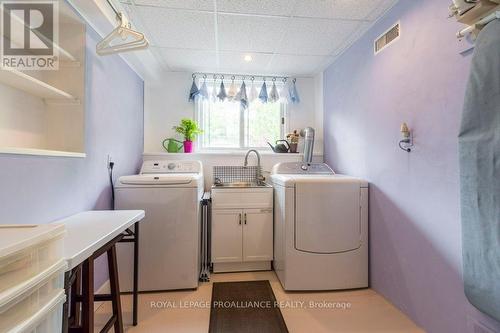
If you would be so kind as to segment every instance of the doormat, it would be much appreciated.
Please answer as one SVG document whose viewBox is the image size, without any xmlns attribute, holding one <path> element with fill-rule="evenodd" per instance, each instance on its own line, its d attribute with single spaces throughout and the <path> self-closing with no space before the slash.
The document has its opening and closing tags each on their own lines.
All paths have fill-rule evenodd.
<svg viewBox="0 0 500 333">
<path fill-rule="evenodd" d="M 242 333 L 246 332 L 271 333 L 289 333 L 280 310 L 276 303 L 276 299 L 269 281 L 265 281 L 253 281 L 213 283 L 209 333 Z"/>
</svg>

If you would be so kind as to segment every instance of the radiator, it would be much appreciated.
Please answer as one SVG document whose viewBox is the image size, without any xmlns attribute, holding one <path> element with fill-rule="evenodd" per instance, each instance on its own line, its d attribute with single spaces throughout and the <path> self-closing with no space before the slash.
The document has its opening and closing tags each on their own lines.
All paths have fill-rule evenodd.
<svg viewBox="0 0 500 333">
<path fill-rule="evenodd" d="M 206 282 L 210 281 L 210 242 L 211 238 L 210 229 L 210 222 L 211 197 L 210 192 L 205 192 L 202 199 L 201 203 L 202 207 L 201 230 L 201 245 L 200 262 L 201 264 L 199 281 Z"/>
</svg>

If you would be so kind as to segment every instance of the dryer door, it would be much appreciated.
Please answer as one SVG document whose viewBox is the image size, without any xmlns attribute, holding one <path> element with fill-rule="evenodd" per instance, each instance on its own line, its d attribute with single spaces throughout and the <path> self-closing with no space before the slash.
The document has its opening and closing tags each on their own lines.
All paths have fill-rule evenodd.
<svg viewBox="0 0 500 333">
<path fill-rule="evenodd" d="M 297 179 L 295 191 L 295 248 L 300 251 L 324 254 L 329 254 L 345 252 L 357 249 L 361 244 L 360 201 L 360 181 L 353 179 L 346 179 L 331 177 L 325 177 L 320 179 L 306 178 Z"/>
</svg>

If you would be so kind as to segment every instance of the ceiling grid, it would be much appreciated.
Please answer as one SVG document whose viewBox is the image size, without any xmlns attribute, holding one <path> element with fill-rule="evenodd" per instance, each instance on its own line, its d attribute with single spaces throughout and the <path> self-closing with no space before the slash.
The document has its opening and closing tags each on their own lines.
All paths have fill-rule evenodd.
<svg viewBox="0 0 500 333">
<path fill-rule="evenodd" d="M 215 72 L 219 71 L 245 74 L 257 72 L 268 75 L 280 75 L 311 76 L 321 71 L 368 30 L 398 0 L 222 0 L 121 0 L 132 20 L 142 26 L 150 39 L 154 53 L 171 71 L 200 71 Z M 252 61 L 247 63 L 244 59 L 245 55 L 252 55 Z"/>
</svg>

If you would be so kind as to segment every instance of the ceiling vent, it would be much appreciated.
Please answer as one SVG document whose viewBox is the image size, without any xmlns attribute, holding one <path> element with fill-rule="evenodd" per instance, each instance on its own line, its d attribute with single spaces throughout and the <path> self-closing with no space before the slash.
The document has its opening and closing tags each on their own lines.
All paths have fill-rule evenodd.
<svg viewBox="0 0 500 333">
<path fill-rule="evenodd" d="M 399 39 L 401 32 L 400 26 L 400 22 L 398 22 L 382 35 L 377 39 L 375 40 L 374 45 L 374 50 L 375 54 L 377 54 Z"/>
</svg>

